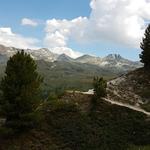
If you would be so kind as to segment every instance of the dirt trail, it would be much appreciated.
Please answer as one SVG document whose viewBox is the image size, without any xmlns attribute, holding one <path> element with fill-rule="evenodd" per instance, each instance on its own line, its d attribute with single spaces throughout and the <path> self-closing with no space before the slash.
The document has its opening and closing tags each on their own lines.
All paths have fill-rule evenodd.
<svg viewBox="0 0 150 150">
<path fill-rule="evenodd" d="M 119 102 L 115 101 L 105 98 L 102 99 L 112 104 L 118 105 L 121 106 L 126 107 L 133 110 L 144 113 L 145 114 L 149 116 L 150 116 L 150 112 L 148 112 L 136 106 L 131 105 Z M 93 90 L 91 89 L 87 92 L 82 92 L 82 94 L 86 94 L 93 95 Z"/>
<path fill-rule="evenodd" d="M 105 98 L 102 99 L 104 100 L 111 103 L 112 104 L 118 105 L 121 106 L 126 107 L 133 110 L 144 113 L 145 114 L 149 116 L 150 116 L 150 112 L 148 112 L 138 107 L 127 104 L 121 103 L 122 102 L 113 101 L 109 99 Z"/>
</svg>

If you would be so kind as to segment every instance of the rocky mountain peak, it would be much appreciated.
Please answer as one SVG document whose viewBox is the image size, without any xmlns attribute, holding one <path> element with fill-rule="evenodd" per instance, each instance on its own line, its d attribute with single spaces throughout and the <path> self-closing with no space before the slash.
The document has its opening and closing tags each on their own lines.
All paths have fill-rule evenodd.
<svg viewBox="0 0 150 150">
<path fill-rule="evenodd" d="M 123 56 L 122 58 L 120 54 L 110 54 L 108 55 L 104 58 L 111 59 L 115 59 L 119 60 L 120 59 L 124 59 Z"/>
<path fill-rule="evenodd" d="M 67 55 L 63 53 L 64 54 L 59 55 L 57 59 L 57 61 L 73 61 L 73 59 Z"/>
</svg>

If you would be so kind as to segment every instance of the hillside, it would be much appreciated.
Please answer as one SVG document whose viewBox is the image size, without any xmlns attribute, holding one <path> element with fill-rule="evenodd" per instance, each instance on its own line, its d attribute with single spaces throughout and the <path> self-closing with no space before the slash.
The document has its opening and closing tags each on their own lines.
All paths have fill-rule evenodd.
<svg viewBox="0 0 150 150">
<path fill-rule="evenodd" d="M 43 86 L 45 90 L 53 91 L 53 89 L 58 90 L 81 90 L 86 91 L 90 88 L 92 88 L 92 83 L 94 75 L 95 76 L 103 76 L 104 78 L 109 80 L 110 79 L 119 75 L 121 73 L 119 72 L 114 72 L 110 70 L 104 69 L 106 68 L 101 68 L 97 66 L 88 64 L 83 64 L 71 62 L 63 61 L 47 62 L 42 60 L 38 60 L 40 61 L 37 61 L 38 66 L 38 70 L 40 74 L 44 77 L 44 81 Z"/>
<path fill-rule="evenodd" d="M 43 117 L 40 125 L 36 129 L 20 134 L 9 137 L 0 137 L 0 149 L 3 150 L 67 150 L 103 150 L 107 147 L 107 150 L 127 150 L 127 148 L 133 145 L 136 145 L 137 149 L 142 145 L 146 145 L 150 144 L 149 139 L 150 126 L 149 118 L 145 115 L 141 113 L 127 108 L 114 105 L 104 101 L 100 101 L 97 105 L 96 110 L 93 112 L 90 111 L 91 103 L 91 96 L 86 95 L 82 94 L 66 94 L 58 100 L 50 98 L 42 104 L 40 109 Z"/>
<path fill-rule="evenodd" d="M 125 75 L 120 76 L 120 77 L 115 79 L 108 82 L 108 89 L 107 87 L 108 95 L 108 99 L 125 103 L 137 106 L 137 107 L 141 107 L 147 110 L 148 111 L 150 111 L 150 72 L 147 71 L 142 68 L 141 68 L 134 71 L 132 71 Z"/>
</svg>

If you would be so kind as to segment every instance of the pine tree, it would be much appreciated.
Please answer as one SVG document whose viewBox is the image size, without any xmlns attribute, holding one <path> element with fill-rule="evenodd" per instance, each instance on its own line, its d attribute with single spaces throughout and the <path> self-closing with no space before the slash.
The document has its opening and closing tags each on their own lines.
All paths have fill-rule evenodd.
<svg viewBox="0 0 150 150">
<path fill-rule="evenodd" d="M 100 98 L 107 96 L 106 95 L 106 90 L 107 84 L 105 80 L 101 77 L 102 78 L 96 77 L 94 77 L 93 82 L 94 92 L 94 96 L 99 99 Z"/>
<path fill-rule="evenodd" d="M 94 77 L 93 82 L 94 94 L 91 100 L 91 114 L 93 118 L 96 117 L 95 111 L 97 110 L 97 105 L 98 107 L 99 102 L 101 102 L 101 99 L 107 95 L 106 89 L 107 87 L 107 83 L 102 77 L 98 78 L 100 77 Z"/>
<path fill-rule="evenodd" d="M 141 47 L 142 51 L 143 50 L 141 54 L 140 53 L 141 62 L 144 63 L 144 68 L 149 69 L 150 69 L 150 23 L 145 31 L 145 37 L 144 37 L 140 47 Z"/>
<path fill-rule="evenodd" d="M 36 109 L 38 106 L 40 101 L 38 95 L 39 95 L 40 87 L 42 80 L 41 76 L 39 76 L 36 70 L 37 69 L 37 65 L 36 65 L 34 60 L 31 58 L 29 54 L 27 54 L 23 51 L 19 52 L 18 52 L 8 60 L 6 68 L 5 75 L 2 80 L 1 83 L 1 88 L 3 95 L 3 99 L 1 103 L 2 107 L 2 110 L 6 118 L 6 121 L 5 126 L 11 128 L 15 130 L 21 130 L 31 128 L 35 125 L 37 117 L 37 114 Z"/>
</svg>

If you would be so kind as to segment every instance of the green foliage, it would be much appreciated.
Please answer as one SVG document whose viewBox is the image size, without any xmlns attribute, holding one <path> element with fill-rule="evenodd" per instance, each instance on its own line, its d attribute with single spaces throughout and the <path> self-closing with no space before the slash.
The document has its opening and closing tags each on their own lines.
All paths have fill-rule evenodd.
<svg viewBox="0 0 150 150">
<path fill-rule="evenodd" d="M 8 140 L 0 139 L 0 149 L 5 150 L 14 147 L 20 149 L 28 150 L 32 149 L 53 150 L 128 150 L 132 150 L 140 148 L 144 150 L 148 150 L 150 143 L 150 122 L 147 117 L 143 114 L 129 109 L 124 107 L 121 107 L 116 105 L 112 105 L 106 102 L 97 102 L 97 110 L 94 118 L 87 110 L 87 112 L 80 110 L 78 105 L 76 103 L 58 100 L 54 97 L 50 97 L 47 101 L 43 103 L 42 111 L 45 118 L 42 122 L 42 127 L 39 128 L 33 131 L 33 129 L 29 135 L 29 132 L 18 137 Z M 134 144 L 136 146 L 130 146 Z"/>
<path fill-rule="evenodd" d="M 101 98 L 106 96 L 107 95 L 106 91 L 107 83 L 102 77 L 98 78 L 100 77 L 94 77 L 93 82 L 94 94 L 91 100 L 91 113 L 94 111 L 96 111 L 97 104 L 98 102 Z M 93 112 L 93 116 L 94 118 L 94 114 Z"/>
<path fill-rule="evenodd" d="M 8 60 L 6 69 L 5 74 L 5 75 L 2 79 L 1 84 L 1 88 L 3 96 L 1 103 L 1 108 L 3 113 L 6 118 L 6 122 L 5 124 L 6 126 L 15 130 L 21 130 L 33 127 L 37 123 L 38 113 L 36 112 L 36 108 L 37 108 L 40 102 L 38 95 L 39 95 L 40 89 L 40 85 L 42 81 L 42 80 L 41 76 L 39 76 L 36 70 L 37 66 L 32 58 L 27 54 L 23 51 L 19 52 L 18 52 Z"/>
<path fill-rule="evenodd" d="M 75 149 L 82 150 L 127 150 L 128 146 L 133 144 L 136 145 L 144 145 L 150 144 L 149 137 L 150 139 L 150 122 L 146 120 L 146 117 L 142 114 L 123 107 L 116 106 L 107 104 L 107 103 L 98 101 L 97 105 L 97 109 L 95 112 L 95 117 L 88 112 L 82 112 L 79 108 L 75 103 L 62 101 L 58 100 L 49 100 L 45 105 L 43 109 L 46 120 L 49 126 L 49 131 L 58 141 L 59 149 L 66 150 L 66 149 L 75 150 Z"/>
<path fill-rule="evenodd" d="M 141 62 L 144 63 L 144 67 L 148 69 L 150 69 L 150 23 L 145 31 L 145 37 L 143 38 L 143 42 L 141 44 L 141 49 L 143 50 L 141 54 L 140 53 Z"/>
<path fill-rule="evenodd" d="M 98 99 L 106 96 L 106 92 L 107 82 L 101 77 L 102 78 L 96 77 L 94 77 L 93 81 L 94 93 L 94 97 Z"/>
<path fill-rule="evenodd" d="M 44 110 L 47 110 L 48 112 L 49 113 L 45 112 L 44 114 L 49 125 L 51 129 L 50 128 L 50 132 L 54 132 L 53 133 L 63 144 L 65 148 L 59 148 L 62 149 L 68 148 L 73 149 L 78 149 L 78 150 L 82 149 L 86 140 L 86 136 L 84 132 L 86 131 L 87 132 L 85 129 L 86 123 L 85 118 L 79 110 L 76 104 L 72 103 L 62 102 L 64 101 L 55 100 L 57 101 L 50 101 L 45 105 Z"/>
<path fill-rule="evenodd" d="M 37 61 L 38 68 L 38 72 L 44 77 L 44 81 L 42 85 L 42 88 L 44 97 L 46 97 L 50 94 L 49 93 L 60 95 L 63 91 L 69 90 L 73 90 L 86 91 L 91 88 L 92 88 L 93 78 L 93 76 L 97 76 L 100 74 L 106 79 L 108 80 L 115 77 L 121 73 L 116 71 L 112 72 L 108 69 L 98 67 L 98 66 L 87 64 L 83 64 L 72 62 L 61 62 L 57 61 L 53 62 L 47 62 L 42 60 L 38 60 L 40 61 Z"/>
<path fill-rule="evenodd" d="M 1 126 L 0 129 L 0 137 L 2 137 L 3 138 L 12 136 L 14 133 L 14 131 L 10 128 L 4 127 L 6 126 Z"/>
<path fill-rule="evenodd" d="M 150 150 L 150 146 L 129 146 L 131 147 L 127 150 Z"/>
<path fill-rule="evenodd" d="M 38 73 L 44 77 L 44 80 L 42 84 L 41 85 L 42 94 L 42 98 L 44 98 L 48 97 L 49 93 L 54 93 L 58 95 L 59 93 L 59 95 L 64 91 L 69 90 L 73 90 L 86 91 L 91 88 L 92 88 L 93 76 L 97 76 L 100 74 L 106 79 L 108 80 L 113 78 L 117 76 L 118 75 L 122 74 L 122 71 L 118 72 L 116 69 L 112 71 L 107 68 L 100 68 L 99 66 L 87 64 L 82 64 L 74 62 L 63 62 L 57 61 L 51 62 L 47 62 L 43 60 L 38 60 L 36 61 L 37 65 L 37 69 Z M 0 80 L 4 73 L 5 67 L 7 65 L 3 64 L 0 64 Z"/>
</svg>

